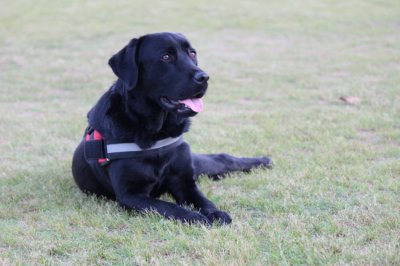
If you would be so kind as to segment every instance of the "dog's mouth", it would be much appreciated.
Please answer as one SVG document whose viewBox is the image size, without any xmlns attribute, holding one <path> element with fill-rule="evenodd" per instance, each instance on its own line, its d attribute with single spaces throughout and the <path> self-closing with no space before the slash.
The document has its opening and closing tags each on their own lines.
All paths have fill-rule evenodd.
<svg viewBox="0 0 400 266">
<path fill-rule="evenodd" d="M 191 98 L 180 100 L 174 100 L 169 98 L 165 96 L 161 97 L 160 100 L 161 104 L 167 109 L 169 110 L 173 110 L 179 113 L 186 113 L 191 112 L 198 113 L 203 111 L 203 105 L 204 107 L 203 101 L 201 98 L 204 94 L 205 93 L 200 93 Z"/>
<path fill-rule="evenodd" d="M 160 99 L 161 103 L 166 109 L 171 110 L 177 111 L 179 113 L 186 113 L 191 111 L 197 113 L 203 111 L 203 102 L 201 98 L 192 98 L 181 100 L 174 100 L 170 99 L 167 97 L 161 97 Z"/>
</svg>

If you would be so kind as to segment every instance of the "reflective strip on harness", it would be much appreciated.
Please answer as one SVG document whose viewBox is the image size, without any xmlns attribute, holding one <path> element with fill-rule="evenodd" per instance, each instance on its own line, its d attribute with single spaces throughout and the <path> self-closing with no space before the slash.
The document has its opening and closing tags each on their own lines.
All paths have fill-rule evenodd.
<svg viewBox="0 0 400 266">
<path fill-rule="evenodd" d="M 155 152 L 175 147 L 182 143 L 184 137 L 180 136 L 175 138 L 168 138 L 157 141 L 154 145 L 147 149 L 142 149 L 135 143 L 128 143 L 110 144 L 106 145 L 107 153 L 107 158 L 111 160 L 114 159 L 130 158 L 137 157 L 145 156 Z"/>
<path fill-rule="evenodd" d="M 143 149 L 139 147 L 136 143 L 126 143 L 110 144 L 106 145 L 108 154 L 113 153 L 133 152 L 144 151 L 152 150 L 161 148 L 172 144 L 178 141 L 183 137 L 181 136 L 174 138 L 168 138 L 157 141 L 154 145 L 147 149 Z"/>
</svg>

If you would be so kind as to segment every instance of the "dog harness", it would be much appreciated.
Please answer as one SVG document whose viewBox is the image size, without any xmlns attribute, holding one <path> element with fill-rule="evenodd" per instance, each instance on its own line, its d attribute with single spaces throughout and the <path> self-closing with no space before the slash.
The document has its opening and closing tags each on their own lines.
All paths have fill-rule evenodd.
<svg viewBox="0 0 400 266">
<path fill-rule="evenodd" d="M 183 139 L 182 135 L 174 138 L 169 137 L 158 141 L 152 146 L 146 149 L 142 149 L 135 143 L 118 143 L 108 144 L 101 134 L 96 130 L 89 126 L 86 130 L 84 138 L 85 140 L 84 147 L 85 157 L 88 162 L 92 162 L 95 161 L 102 166 L 108 165 L 111 161 L 115 159 L 130 158 L 139 157 L 171 148 L 177 146 L 182 143 Z"/>
</svg>

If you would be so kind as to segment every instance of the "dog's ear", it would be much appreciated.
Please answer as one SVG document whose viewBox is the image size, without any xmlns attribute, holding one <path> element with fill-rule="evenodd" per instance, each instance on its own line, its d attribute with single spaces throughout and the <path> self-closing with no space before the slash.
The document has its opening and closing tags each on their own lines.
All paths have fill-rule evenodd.
<svg viewBox="0 0 400 266">
<path fill-rule="evenodd" d="M 128 90 L 133 89 L 136 85 L 138 77 L 138 68 L 136 60 L 136 55 L 138 43 L 138 39 L 132 39 L 124 48 L 114 55 L 109 59 L 108 63 L 117 77 L 123 81 L 126 85 Z"/>
</svg>

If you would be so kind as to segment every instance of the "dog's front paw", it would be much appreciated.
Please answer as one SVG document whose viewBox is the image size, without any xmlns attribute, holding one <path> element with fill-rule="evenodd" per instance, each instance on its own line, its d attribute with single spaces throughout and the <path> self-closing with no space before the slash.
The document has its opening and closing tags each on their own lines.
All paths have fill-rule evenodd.
<svg viewBox="0 0 400 266">
<path fill-rule="evenodd" d="M 198 223 L 206 225 L 211 225 L 211 223 L 209 219 L 204 215 L 200 213 L 196 212 L 191 212 L 187 214 L 182 218 L 178 220 L 180 220 L 185 223 L 192 224 Z"/>
<path fill-rule="evenodd" d="M 270 169 L 272 168 L 274 164 L 271 158 L 265 156 L 261 156 L 260 158 L 259 156 L 260 165 L 261 167 L 265 167 Z"/>
<path fill-rule="evenodd" d="M 229 214 L 225 212 L 217 210 L 209 212 L 208 211 L 205 215 L 208 219 L 214 223 L 215 222 L 222 224 L 229 224 L 233 221 L 232 220 Z"/>
</svg>

